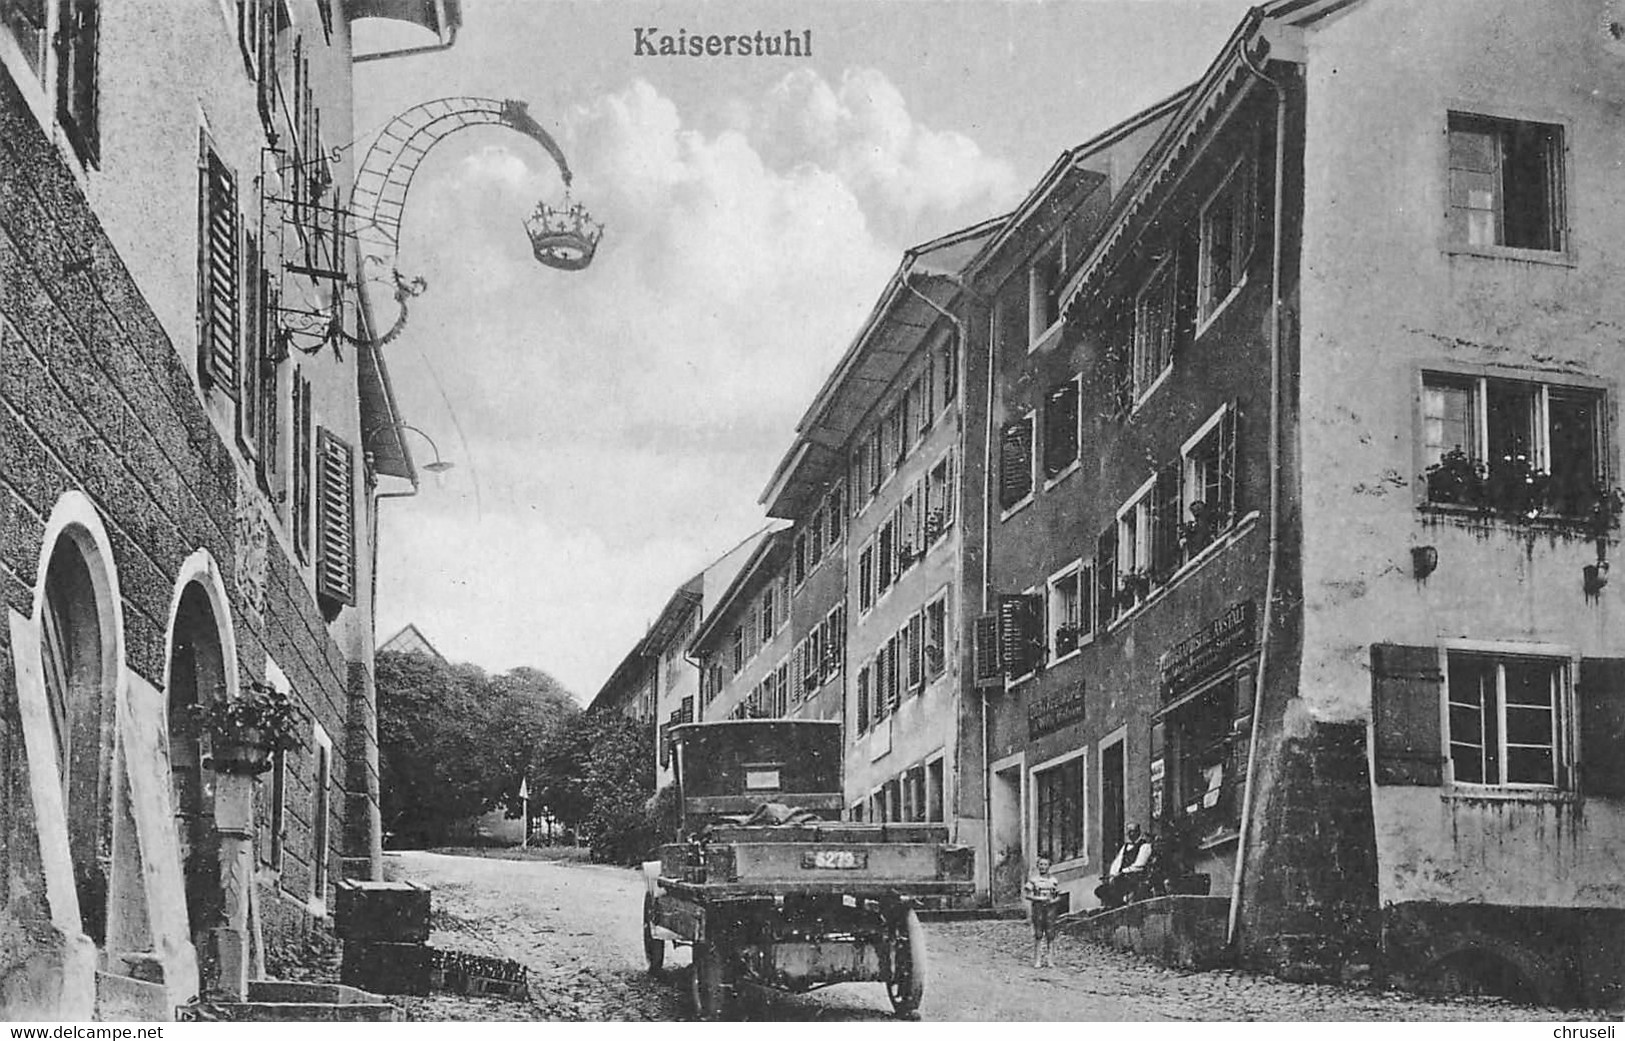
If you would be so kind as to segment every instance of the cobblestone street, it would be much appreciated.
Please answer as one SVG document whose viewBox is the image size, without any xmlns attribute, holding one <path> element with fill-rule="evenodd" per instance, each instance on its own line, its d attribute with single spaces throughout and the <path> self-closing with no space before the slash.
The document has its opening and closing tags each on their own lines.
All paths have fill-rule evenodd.
<svg viewBox="0 0 1625 1041">
<path fill-rule="evenodd" d="M 646 974 L 640 943 L 641 879 L 631 870 L 594 865 L 407 852 L 389 857 L 390 874 L 433 887 L 434 931 L 431 942 L 440 947 L 514 959 L 529 967 L 532 982 L 530 1003 L 441 995 L 425 999 L 402 999 L 414 1019 L 624 1021 L 686 1019 L 687 953 L 668 953 L 666 968 L 658 978 Z M 1057 945 L 1055 969 L 1033 970 L 1026 961 L 1029 950 L 1025 923 L 1015 921 L 928 922 L 931 970 L 921 1017 L 927 1020 L 1434 1020 L 1558 1020 L 1566 1013 L 1481 999 L 1429 1000 L 1407 995 L 1291 983 L 1235 972 L 1182 973 L 1128 955 L 1063 938 Z M 741 1018 L 782 1021 L 889 1019 L 887 998 L 879 984 L 853 984 L 806 995 L 747 994 L 739 1007 Z"/>
</svg>

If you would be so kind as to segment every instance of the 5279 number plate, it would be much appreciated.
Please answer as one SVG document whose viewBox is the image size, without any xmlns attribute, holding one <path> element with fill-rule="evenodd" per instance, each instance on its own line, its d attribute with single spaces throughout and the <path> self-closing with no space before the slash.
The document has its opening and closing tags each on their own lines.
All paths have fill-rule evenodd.
<svg viewBox="0 0 1625 1041">
<path fill-rule="evenodd" d="M 803 869 L 848 869 L 859 870 L 867 868 L 867 852 L 850 850 L 812 850 L 803 852 L 801 864 Z"/>
</svg>

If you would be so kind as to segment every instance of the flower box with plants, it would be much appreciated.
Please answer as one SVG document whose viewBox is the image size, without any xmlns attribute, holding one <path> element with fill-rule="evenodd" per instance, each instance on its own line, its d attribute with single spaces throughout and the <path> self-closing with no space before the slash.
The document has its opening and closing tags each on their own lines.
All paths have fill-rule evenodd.
<svg viewBox="0 0 1625 1041">
<path fill-rule="evenodd" d="M 256 682 L 251 684 L 236 698 L 219 699 L 192 706 L 194 716 L 209 739 L 210 757 L 206 765 L 217 772 L 251 776 L 263 773 L 271 768 L 273 754 L 302 747 L 298 734 L 303 724 L 304 714 L 287 694 L 269 685 Z"/>
<path fill-rule="evenodd" d="M 1601 539 L 1618 527 L 1625 494 L 1597 480 L 1559 479 L 1539 468 L 1525 452 L 1514 449 L 1487 463 L 1471 457 L 1459 447 L 1444 453 L 1423 475 L 1429 506 L 1465 508 L 1512 523 L 1552 522 L 1584 530 Z"/>
<path fill-rule="evenodd" d="M 1120 579 L 1118 593 L 1118 605 L 1120 610 L 1127 610 L 1132 608 L 1147 596 L 1151 587 L 1151 576 L 1143 570 L 1136 569 L 1124 573 Z"/>
<path fill-rule="evenodd" d="M 1077 649 L 1082 635 L 1082 626 L 1075 623 L 1064 623 L 1056 627 L 1054 635 L 1055 653 L 1059 656 L 1071 653 Z"/>
</svg>

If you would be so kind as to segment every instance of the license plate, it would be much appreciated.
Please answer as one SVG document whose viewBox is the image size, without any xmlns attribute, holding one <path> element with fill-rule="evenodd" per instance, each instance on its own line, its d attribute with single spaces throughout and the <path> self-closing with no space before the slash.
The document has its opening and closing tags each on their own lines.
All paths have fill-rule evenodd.
<svg viewBox="0 0 1625 1041">
<path fill-rule="evenodd" d="M 867 868 L 867 853 L 863 851 L 843 850 L 815 850 L 802 852 L 802 865 L 803 869 L 846 870 L 859 870 Z"/>
</svg>

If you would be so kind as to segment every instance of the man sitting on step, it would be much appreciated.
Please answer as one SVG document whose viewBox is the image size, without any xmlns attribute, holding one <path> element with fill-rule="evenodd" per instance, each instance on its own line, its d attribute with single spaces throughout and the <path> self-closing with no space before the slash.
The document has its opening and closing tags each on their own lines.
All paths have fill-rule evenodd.
<svg viewBox="0 0 1625 1041">
<path fill-rule="evenodd" d="M 1113 908 L 1144 897 L 1149 877 L 1148 869 L 1152 850 L 1151 843 L 1144 838 L 1140 827 L 1136 822 L 1127 826 L 1125 841 L 1119 849 L 1108 871 L 1094 891 L 1103 908 Z"/>
</svg>

